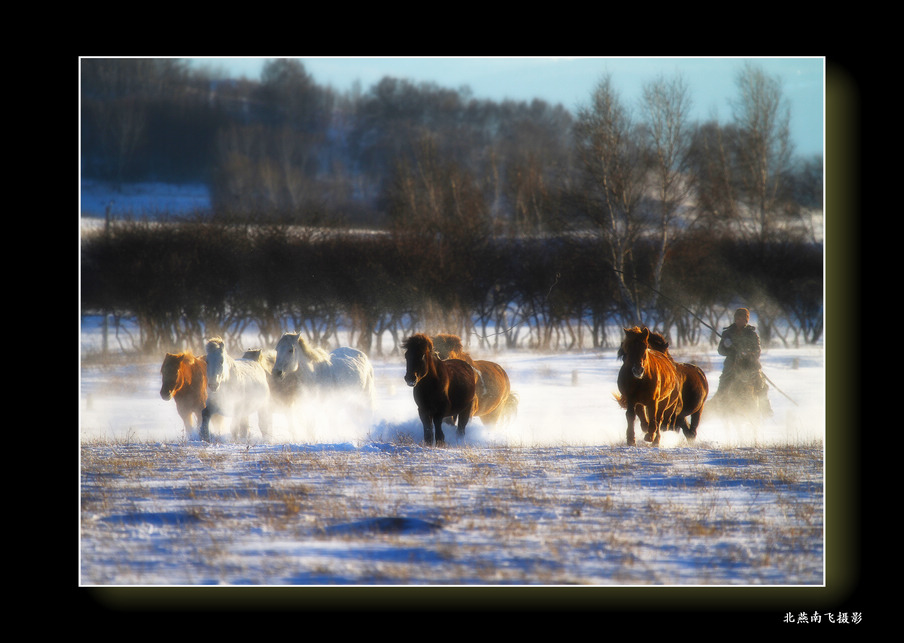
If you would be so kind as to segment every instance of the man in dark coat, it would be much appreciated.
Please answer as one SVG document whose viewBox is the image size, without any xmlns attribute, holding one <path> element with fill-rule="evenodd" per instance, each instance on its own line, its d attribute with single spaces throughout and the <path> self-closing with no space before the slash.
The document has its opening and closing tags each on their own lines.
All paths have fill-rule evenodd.
<svg viewBox="0 0 904 643">
<path fill-rule="evenodd" d="M 726 357 L 715 398 L 728 389 L 731 381 L 743 372 L 755 371 L 755 389 L 760 408 L 764 415 L 772 415 L 772 411 L 767 394 L 768 388 L 761 370 L 759 359 L 761 352 L 760 341 L 755 327 L 749 325 L 750 313 L 747 308 L 740 308 L 735 311 L 734 324 L 724 329 L 718 349 L 718 353 Z"/>
</svg>

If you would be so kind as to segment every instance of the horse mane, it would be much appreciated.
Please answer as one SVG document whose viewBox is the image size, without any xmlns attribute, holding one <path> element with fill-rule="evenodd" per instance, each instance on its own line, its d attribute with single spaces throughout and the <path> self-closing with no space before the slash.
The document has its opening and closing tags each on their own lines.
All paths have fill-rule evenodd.
<svg viewBox="0 0 904 643">
<path fill-rule="evenodd" d="M 176 359 L 195 359 L 197 358 L 190 349 L 186 349 L 181 352 L 173 353 L 167 352 L 165 357 L 170 357 Z"/>
<path fill-rule="evenodd" d="M 194 364 L 199 361 L 190 350 L 177 353 L 166 353 L 161 367 L 161 371 L 165 378 L 170 375 L 177 378 L 181 374 L 187 384 L 191 384 Z"/>
<path fill-rule="evenodd" d="M 271 350 L 265 350 L 261 348 L 255 348 L 251 349 L 246 349 L 245 353 L 243 354 L 242 359 L 259 362 L 266 371 L 271 372 L 275 362 L 275 351 Z"/>
<path fill-rule="evenodd" d="M 465 351 L 460 337 L 452 334 L 441 333 L 434 336 L 432 339 L 436 352 L 440 359 L 444 360 L 452 358 L 460 359 L 469 363 L 473 364 L 473 361 L 468 352 Z"/>
<path fill-rule="evenodd" d="M 299 335 L 298 338 L 298 343 L 305 357 L 312 362 L 329 362 L 329 355 L 324 349 L 309 345 L 305 339 Z"/>
<path fill-rule="evenodd" d="M 642 334 L 645 329 L 649 331 L 648 344 L 651 349 L 658 351 L 671 358 L 671 356 L 668 351 L 670 344 L 661 333 L 656 332 L 643 327 L 634 326 L 634 327 L 624 329 L 626 334 Z M 617 352 L 617 357 L 622 360 L 625 356 L 624 349 L 624 339 Z"/>
<path fill-rule="evenodd" d="M 434 344 L 432 339 L 428 336 L 422 333 L 417 333 L 404 340 L 403 341 L 401 346 L 403 350 L 407 350 L 411 349 L 424 352 L 428 354 L 432 353 L 434 350 Z"/>
<path fill-rule="evenodd" d="M 166 352 L 164 358 L 164 365 L 177 362 L 181 363 L 186 357 L 186 353 L 184 352 L 174 353 Z"/>
</svg>

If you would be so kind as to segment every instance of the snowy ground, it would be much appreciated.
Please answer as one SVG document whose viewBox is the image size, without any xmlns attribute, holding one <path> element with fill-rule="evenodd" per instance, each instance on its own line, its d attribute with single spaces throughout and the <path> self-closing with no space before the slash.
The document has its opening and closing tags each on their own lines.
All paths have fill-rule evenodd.
<svg viewBox="0 0 904 643">
<path fill-rule="evenodd" d="M 307 429 L 296 435 L 278 414 L 275 435 L 266 443 L 255 430 L 246 442 L 236 443 L 224 426 L 211 446 L 184 435 L 174 404 L 158 398 L 160 360 L 102 366 L 87 358 L 80 367 L 81 581 L 83 585 L 618 585 L 822 585 L 824 581 L 824 354 L 819 348 L 766 350 L 762 360 L 766 374 L 793 402 L 773 390 L 774 417 L 759 426 L 728 426 L 716 417 L 704 418 L 696 445 L 690 448 L 679 434 L 667 433 L 661 448 L 624 446 L 625 415 L 612 398 L 619 364 L 613 351 L 542 354 L 520 351 L 481 356 L 504 365 L 521 400 L 518 418 L 511 426 L 489 430 L 475 419 L 462 443 L 452 438 L 446 448 L 424 449 L 411 391 L 403 383 L 404 364 L 398 355 L 376 360 L 378 406 L 372 422 L 346 422 L 332 407 L 313 412 Z M 714 389 L 722 359 L 708 346 L 684 354 L 703 366 Z M 96 323 L 83 323 L 83 356 L 96 347 Z"/>
</svg>

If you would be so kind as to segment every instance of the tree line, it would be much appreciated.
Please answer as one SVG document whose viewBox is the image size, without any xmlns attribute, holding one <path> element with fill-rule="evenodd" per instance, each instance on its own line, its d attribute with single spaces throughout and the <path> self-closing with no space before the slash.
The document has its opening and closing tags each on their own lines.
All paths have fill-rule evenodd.
<svg viewBox="0 0 904 643">
<path fill-rule="evenodd" d="M 359 87 L 343 94 L 317 85 L 299 60 L 267 61 L 259 80 L 220 80 L 177 59 L 83 59 L 81 126 L 83 175 L 119 184 L 138 180 L 203 181 L 210 187 L 212 209 L 196 213 L 195 242 L 168 227 L 118 226 L 114 234 L 83 240 L 83 285 L 84 303 L 122 311 L 129 284 L 145 284 L 146 303 L 134 302 L 144 321 L 145 343 L 169 343 L 187 325 L 236 327 L 240 310 L 265 328 L 282 316 L 334 329 L 340 314 L 360 326 L 363 345 L 379 327 L 399 328 L 419 317 L 397 292 L 416 293 L 448 319 L 457 310 L 461 332 L 476 333 L 468 319 L 497 332 L 518 317 L 529 320 L 492 340 L 510 342 L 529 331 L 531 345 L 569 345 L 583 332 L 604 343 L 605 321 L 667 324 L 686 340 L 697 326 L 670 299 L 714 313 L 738 300 L 758 308 L 760 319 L 792 319 L 793 340 L 815 341 L 820 336 L 822 279 L 808 263 L 822 247 L 807 215 L 822 208 L 822 158 L 796 158 L 788 129 L 790 114 L 779 80 L 748 64 L 739 70 L 730 123 L 690 121 L 691 92 L 680 75 L 650 81 L 637 105 L 624 102 L 610 76 L 604 76 L 576 114 L 540 100 L 498 102 L 475 99 L 467 88 L 451 89 L 387 77 L 365 91 Z M 294 292 L 324 315 L 316 322 L 281 296 L 259 296 L 296 269 Z M 171 278 L 167 283 L 142 272 L 109 244 L 114 240 Z M 187 280 L 200 280 L 206 290 L 167 308 L 165 302 Z M 318 272 L 314 256 L 332 266 L 329 280 L 304 278 Z M 341 232 L 353 227 L 381 232 L 364 238 Z M 187 258 L 178 258 L 167 250 L 175 235 Z M 270 263 L 259 244 L 278 253 L 286 263 Z M 254 296 L 275 306 L 272 315 L 259 311 Z M 344 259 L 344 268 L 324 253 L 325 246 Z M 116 287 L 115 281 L 130 273 L 136 279 Z M 343 282 L 359 299 L 338 291 Z M 311 327 L 312 335 L 335 332 Z M 310 298 L 299 284 L 320 294 Z M 356 277 L 351 265 L 369 272 Z M 179 266 L 193 269 L 179 278 Z"/>
<path fill-rule="evenodd" d="M 261 346 L 273 346 L 285 330 L 299 330 L 318 346 L 347 341 L 374 355 L 392 351 L 412 332 L 451 332 L 484 349 L 526 347 L 547 350 L 615 346 L 622 337 L 609 335 L 612 329 L 638 322 L 619 302 L 622 281 L 607 261 L 611 251 L 602 239 L 577 235 L 542 238 L 499 238 L 463 247 L 442 238 L 399 232 L 380 234 L 319 230 L 296 231 L 285 226 L 227 226 L 202 222 L 169 225 L 131 221 L 82 241 L 82 310 L 137 319 L 140 336 L 125 338 L 127 350 L 155 351 L 202 345 L 205 336 L 221 335 L 239 351 L 241 336 L 256 328 Z M 629 285 L 651 327 L 665 330 L 676 346 L 717 340 L 704 326 L 720 329 L 739 298 L 757 310 L 761 339 L 792 345 L 816 341 L 822 333 L 822 250 L 815 244 L 775 243 L 764 246 L 730 238 L 700 237 L 685 237 L 670 249 L 660 297 L 651 289 L 652 271 L 639 274 Z M 649 266 L 658 250 L 654 242 L 637 245 L 636 252 Z M 392 346 L 383 346 L 384 337 L 392 337 Z"/>
</svg>

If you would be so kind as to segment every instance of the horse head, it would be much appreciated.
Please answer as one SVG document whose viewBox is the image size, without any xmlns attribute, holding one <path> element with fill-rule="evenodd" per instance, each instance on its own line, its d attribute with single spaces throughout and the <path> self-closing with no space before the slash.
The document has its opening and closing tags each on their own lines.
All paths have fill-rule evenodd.
<svg viewBox="0 0 904 643">
<path fill-rule="evenodd" d="M 634 327 L 624 329 L 625 333 L 625 338 L 622 343 L 619 353 L 623 356 L 625 365 L 630 367 L 633 376 L 637 379 L 643 379 L 646 369 L 647 350 L 650 348 L 649 344 L 650 332 L 648 328 L 642 328 Z"/>
<path fill-rule="evenodd" d="M 212 391 L 217 391 L 220 385 L 224 383 L 228 377 L 227 358 L 224 341 L 221 338 L 218 337 L 209 339 L 206 346 L 208 387 Z"/>
<path fill-rule="evenodd" d="M 658 351 L 669 357 L 668 349 L 670 344 L 663 335 L 657 332 L 649 331 L 649 335 L 647 340 L 648 346 L 650 349 Z M 623 361 L 625 357 L 624 342 L 619 348 L 617 352 L 617 358 Z M 631 329 L 625 329 L 625 333 L 632 332 L 642 332 L 638 326 Z"/>
<path fill-rule="evenodd" d="M 162 381 L 162 386 L 160 392 L 161 398 L 166 401 L 170 400 L 177 391 L 182 387 L 183 383 L 182 379 L 180 375 L 182 361 L 185 354 L 183 353 L 178 354 L 166 353 L 161 369 Z"/>
<path fill-rule="evenodd" d="M 276 356 L 272 371 L 273 376 L 280 379 L 288 373 L 292 373 L 298 370 L 299 364 L 300 336 L 298 332 L 286 332 L 278 342 L 276 348 Z"/>
<path fill-rule="evenodd" d="M 404 379 L 408 386 L 413 387 L 430 372 L 433 358 L 434 346 L 431 338 L 423 334 L 415 334 L 404 341 L 402 347 L 405 351 L 406 371 Z"/>
</svg>

